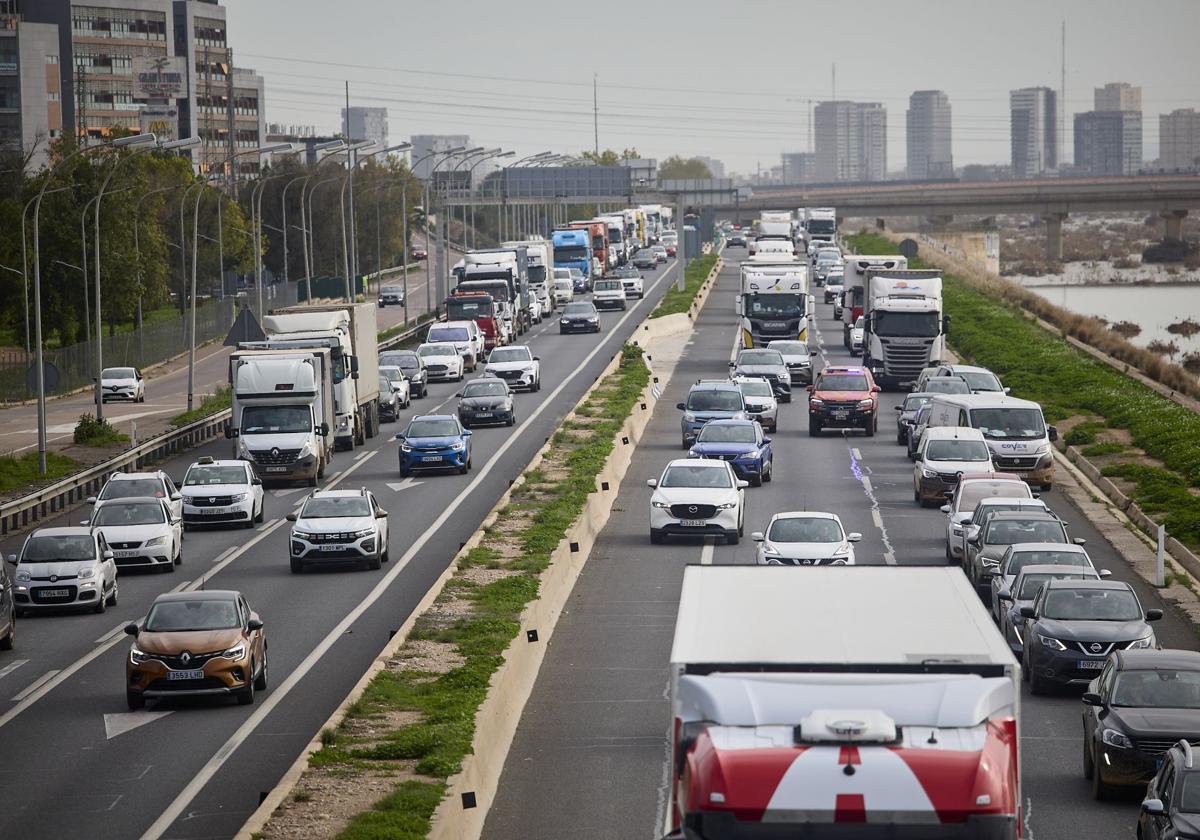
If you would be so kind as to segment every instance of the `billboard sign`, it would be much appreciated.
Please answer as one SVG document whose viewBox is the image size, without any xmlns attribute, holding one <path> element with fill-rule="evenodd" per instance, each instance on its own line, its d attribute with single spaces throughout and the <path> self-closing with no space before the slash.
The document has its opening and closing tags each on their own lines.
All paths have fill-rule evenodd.
<svg viewBox="0 0 1200 840">
<path fill-rule="evenodd" d="M 151 99 L 174 99 L 186 96 L 187 86 L 186 58 L 182 57 L 156 56 L 138 56 L 133 59 L 135 95 Z"/>
<path fill-rule="evenodd" d="M 166 141 L 179 139 L 179 109 L 173 106 L 151 106 L 139 109 L 140 131 L 144 133 L 150 132 L 154 133 L 158 141 Z"/>
</svg>

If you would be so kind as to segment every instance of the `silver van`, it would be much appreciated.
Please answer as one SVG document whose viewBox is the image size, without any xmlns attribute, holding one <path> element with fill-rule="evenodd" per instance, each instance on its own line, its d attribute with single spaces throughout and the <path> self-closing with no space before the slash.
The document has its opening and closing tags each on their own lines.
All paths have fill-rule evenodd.
<svg viewBox="0 0 1200 840">
<path fill-rule="evenodd" d="M 1038 403 L 997 393 L 939 394 L 930 403 L 928 427 L 963 426 L 979 429 L 991 451 L 996 470 L 1017 474 L 1030 483 L 1048 491 L 1053 483 L 1053 457 L 1050 444 L 1059 437 L 1055 427 L 1046 425 L 1041 407 Z"/>
</svg>

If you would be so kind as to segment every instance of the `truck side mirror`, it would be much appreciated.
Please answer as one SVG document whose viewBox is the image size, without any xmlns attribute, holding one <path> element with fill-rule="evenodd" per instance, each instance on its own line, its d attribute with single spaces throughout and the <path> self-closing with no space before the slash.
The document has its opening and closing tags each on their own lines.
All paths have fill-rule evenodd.
<svg viewBox="0 0 1200 840">
<path fill-rule="evenodd" d="M 226 426 L 224 430 L 225 437 L 228 439 L 233 439 L 239 437 L 239 431 L 237 428 L 230 426 Z"/>
<path fill-rule="evenodd" d="M 742 299 L 740 295 L 735 297 L 735 314 L 739 315 L 739 316 L 743 314 L 743 304 Z"/>
<path fill-rule="evenodd" d="M 327 423 L 321 423 L 314 427 L 314 433 L 318 434 L 319 436 L 324 437 L 328 436 L 329 432 L 329 427 Z"/>
<path fill-rule="evenodd" d="M 1048 436 L 1049 441 L 1053 442 L 1057 441 L 1059 436 L 1057 428 L 1054 426 L 1049 426 L 1047 430 Z"/>
</svg>

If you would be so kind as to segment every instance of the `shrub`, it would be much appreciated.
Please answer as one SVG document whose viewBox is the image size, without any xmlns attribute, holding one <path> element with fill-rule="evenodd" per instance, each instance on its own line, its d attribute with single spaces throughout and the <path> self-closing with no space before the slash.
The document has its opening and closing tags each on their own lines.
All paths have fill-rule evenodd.
<svg viewBox="0 0 1200 840">
<path fill-rule="evenodd" d="M 82 414 L 79 419 L 73 435 L 74 442 L 82 445 L 99 447 L 129 441 L 129 436 L 118 432 L 105 420 L 97 420 L 95 416 L 90 414 Z"/>
</svg>

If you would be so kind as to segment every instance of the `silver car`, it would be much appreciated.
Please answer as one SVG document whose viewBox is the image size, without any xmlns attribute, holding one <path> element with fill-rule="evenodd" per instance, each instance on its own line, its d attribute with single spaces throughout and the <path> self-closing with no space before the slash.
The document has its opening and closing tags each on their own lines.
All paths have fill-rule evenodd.
<svg viewBox="0 0 1200 840">
<path fill-rule="evenodd" d="M 764 429 L 775 433 L 778 429 L 778 404 L 771 386 L 767 381 L 759 377 L 737 377 L 733 381 L 738 385 L 742 392 L 746 407 L 746 412 L 750 419 L 757 420 Z"/>
<path fill-rule="evenodd" d="M 732 377 L 757 377 L 765 379 L 770 383 L 779 402 L 791 402 L 791 375 L 780 351 L 763 348 L 748 348 L 740 351 L 735 361 L 729 363 Z"/>
<path fill-rule="evenodd" d="M 806 342 L 797 340 L 775 340 L 767 343 L 767 349 L 778 351 L 782 356 L 789 373 L 791 385 L 806 385 L 812 383 L 812 357 L 811 352 Z"/>
</svg>

